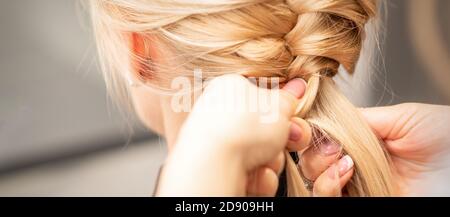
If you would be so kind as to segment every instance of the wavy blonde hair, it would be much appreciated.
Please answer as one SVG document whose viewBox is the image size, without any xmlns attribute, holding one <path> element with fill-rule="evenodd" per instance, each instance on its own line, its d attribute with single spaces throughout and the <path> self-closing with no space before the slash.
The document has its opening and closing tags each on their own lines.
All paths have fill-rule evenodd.
<svg viewBox="0 0 450 217">
<path fill-rule="evenodd" d="M 201 67 L 207 78 L 230 73 L 236 73 L 253 77 L 279 77 L 283 82 L 298 77 L 307 79 L 307 89 L 298 110 L 298 116 L 306 120 L 328 138 L 342 144 L 342 154 L 349 154 L 354 161 L 355 172 L 350 182 L 346 185 L 344 190 L 350 196 L 389 196 L 394 194 L 389 156 L 380 141 L 361 117 L 358 111 L 341 93 L 337 88 L 331 77 L 337 74 L 341 65 L 350 75 L 354 70 L 362 49 L 365 27 L 369 20 L 377 16 L 378 0 L 212 0 L 208 1 L 160 0 L 90 0 L 90 7 L 102 68 L 109 88 L 122 98 L 128 95 L 128 86 L 124 84 L 123 74 L 130 70 L 130 64 L 137 60 L 147 66 L 138 71 L 143 80 L 153 82 L 158 86 L 162 86 L 173 77 Z M 130 48 L 130 36 L 137 33 L 143 40 L 144 47 L 157 46 L 161 48 L 155 53 L 178 64 L 158 64 L 142 55 L 136 55 Z M 287 179 L 289 196 L 306 196 L 311 195 L 305 188 L 296 166 L 291 157 L 287 154 Z"/>
</svg>

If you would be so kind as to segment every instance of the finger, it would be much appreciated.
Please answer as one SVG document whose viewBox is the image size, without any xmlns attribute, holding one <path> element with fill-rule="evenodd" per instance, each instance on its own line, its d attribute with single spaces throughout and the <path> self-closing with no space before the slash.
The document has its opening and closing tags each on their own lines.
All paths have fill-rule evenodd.
<svg viewBox="0 0 450 217">
<path fill-rule="evenodd" d="M 280 112 L 281 114 L 286 116 L 287 117 L 292 117 L 294 114 L 298 104 L 300 98 L 304 95 L 306 88 L 306 83 L 303 79 L 297 78 L 288 82 L 281 90 L 277 92 L 272 92 L 275 94 L 279 94 L 280 98 Z"/>
<path fill-rule="evenodd" d="M 332 140 L 324 138 L 317 146 L 312 146 L 305 151 L 300 155 L 300 167 L 304 176 L 310 180 L 315 180 L 331 165 L 337 162 L 339 157 L 341 153 L 342 147 L 338 144 Z"/>
<path fill-rule="evenodd" d="M 410 104 L 401 104 L 399 105 L 383 107 L 365 108 L 361 108 L 360 110 L 363 116 L 366 120 L 370 126 L 376 133 L 380 137 L 383 139 L 394 140 L 402 138 L 407 131 L 402 132 L 403 127 L 417 111 L 416 107 Z"/>
<path fill-rule="evenodd" d="M 284 167 L 285 161 L 285 156 L 283 152 L 280 152 L 275 159 L 268 163 L 266 167 L 271 169 L 279 176 L 282 172 Z"/>
<path fill-rule="evenodd" d="M 337 197 L 341 196 L 341 188 L 340 183 L 338 177 L 338 172 L 337 165 L 333 164 L 322 174 L 317 179 L 314 184 L 313 191 L 313 196 L 316 197 Z"/>
<path fill-rule="evenodd" d="M 272 169 L 265 167 L 261 167 L 254 171 L 252 175 L 250 175 L 247 186 L 247 194 L 250 196 L 267 196 L 265 197 L 275 196 L 276 192 L 278 188 L 278 176 Z"/>
<path fill-rule="evenodd" d="M 291 126 L 289 140 L 287 145 L 287 149 L 292 152 L 295 151 L 301 151 L 305 150 L 310 146 L 312 134 L 312 130 L 309 124 L 304 120 L 296 117 L 291 120 L 292 124 Z"/>
<path fill-rule="evenodd" d="M 313 196 L 318 197 L 338 197 L 342 196 L 342 190 L 351 178 L 354 172 L 352 159 L 348 156 L 344 156 L 338 163 L 332 165 L 318 177 L 314 184 L 313 191 Z"/>
</svg>

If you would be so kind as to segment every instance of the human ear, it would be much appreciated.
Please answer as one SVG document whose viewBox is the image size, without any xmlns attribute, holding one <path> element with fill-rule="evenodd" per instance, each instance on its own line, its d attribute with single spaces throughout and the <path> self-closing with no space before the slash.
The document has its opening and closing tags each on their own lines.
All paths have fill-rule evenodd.
<svg viewBox="0 0 450 217">
<path fill-rule="evenodd" d="M 145 82 L 151 79 L 155 72 L 154 72 L 153 68 L 154 62 L 157 58 L 157 55 L 155 43 L 153 43 L 153 37 L 149 35 L 145 34 L 137 33 L 134 32 L 130 34 L 130 59 L 131 75 L 129 75 L 132 80 L 136 80 L 137 79 Z"/>
</svg>

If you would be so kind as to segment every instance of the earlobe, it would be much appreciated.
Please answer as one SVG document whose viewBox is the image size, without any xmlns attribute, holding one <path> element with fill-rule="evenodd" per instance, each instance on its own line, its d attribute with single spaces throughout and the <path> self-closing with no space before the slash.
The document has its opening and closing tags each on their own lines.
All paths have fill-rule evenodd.
<svg viewBox="0 0 450 217">
<path fill-rule="evenodd" d="M 133 87 L 137 87 L 140 85 L 135 81 L 136 80 L 132 78 L 132 76 L 131 72 L 128 72 L 125 77 L 125 78 L 127 82 L 128 86 Z"/>
</svg>

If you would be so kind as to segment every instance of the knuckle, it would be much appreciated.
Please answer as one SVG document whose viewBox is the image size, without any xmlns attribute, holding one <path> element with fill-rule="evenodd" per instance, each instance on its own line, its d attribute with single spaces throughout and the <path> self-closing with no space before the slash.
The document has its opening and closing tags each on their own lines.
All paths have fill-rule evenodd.
<svg viewBox="0 0 450 217">
<path fill-rule="evenodd" d="M 399 111 L 404 111 L 401 113 L 408 113 L 413 114 L 419 111 L 423 106 L 423 104 L 417 103 L 406 103 L 398 105 Z M 406 111 L 408 112 L 403 112 Z"/>
</svg>

